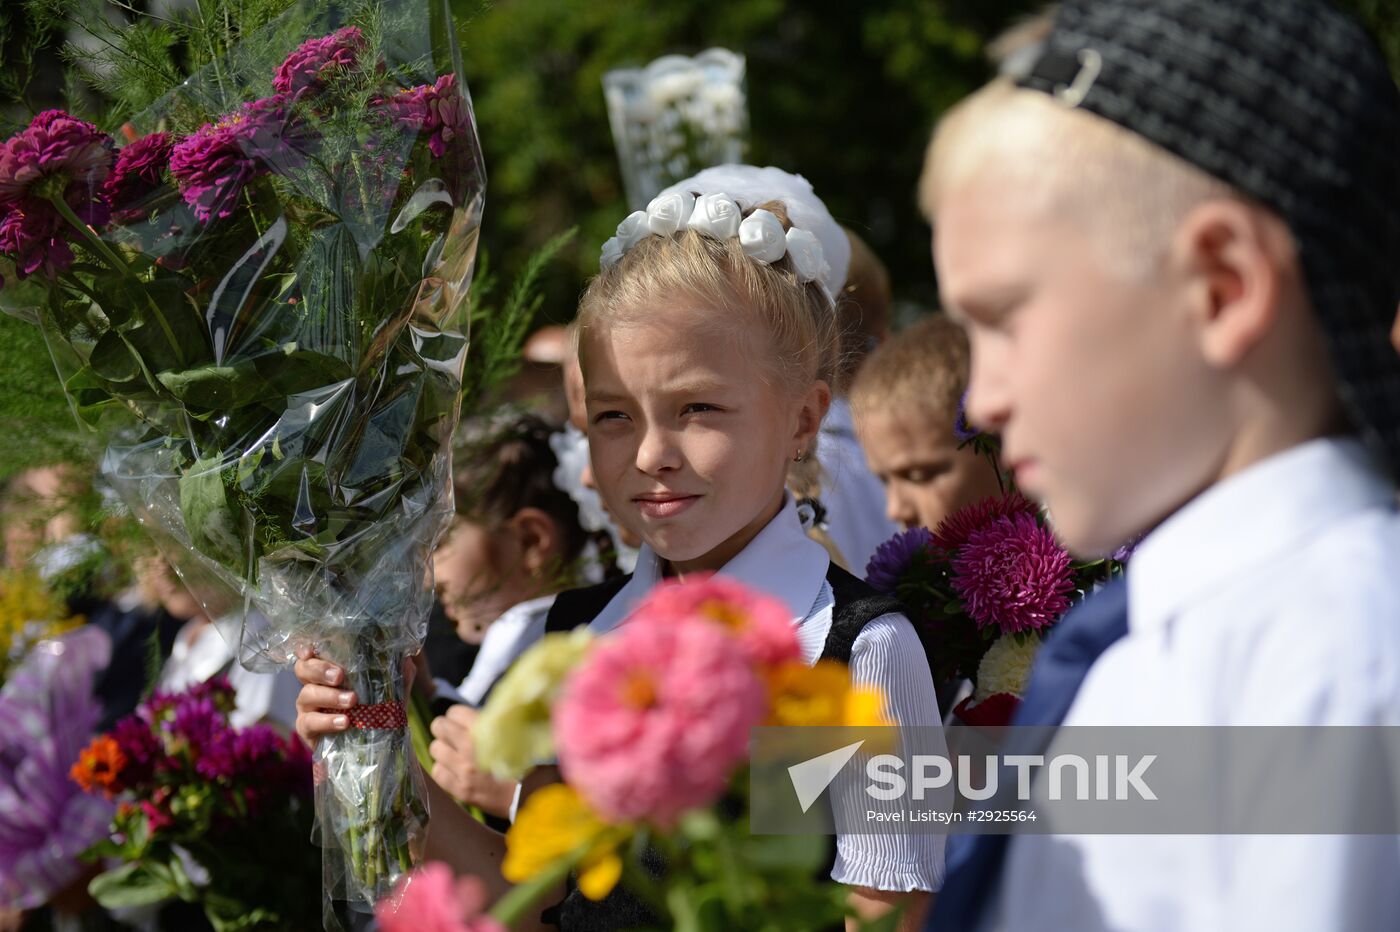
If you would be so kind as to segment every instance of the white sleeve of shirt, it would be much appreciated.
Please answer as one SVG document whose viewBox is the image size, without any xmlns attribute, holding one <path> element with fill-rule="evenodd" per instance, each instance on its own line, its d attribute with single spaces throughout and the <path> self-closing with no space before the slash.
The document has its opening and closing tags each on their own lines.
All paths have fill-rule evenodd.
<svg viewBox="0 0 1400 932">
<path fill-rule="evenodd" d="M 868 623 L 853 643 L 850 667 L 853 682 L 878 687 L 885 697 L 887 715 L 897 725 L 926 727 L 921 733 L 936 747 L 920 747 L 920 753 L 947 754 L 932 678 L 924 650 L 910 622 L 901 614 L 887 614 Z M 942 886 L 945 873 L 944 850 L 946 835 L 930 832 L 906 834 L 846 834 L 837 836 L 837 855 L 831 878 L 841 883 L 893 892 L 936 891 Z M 878 801 L 862 797 L 860 804 L 867 809 L 898 811 L 907 808 L 907 800 Z"/>
</svg>

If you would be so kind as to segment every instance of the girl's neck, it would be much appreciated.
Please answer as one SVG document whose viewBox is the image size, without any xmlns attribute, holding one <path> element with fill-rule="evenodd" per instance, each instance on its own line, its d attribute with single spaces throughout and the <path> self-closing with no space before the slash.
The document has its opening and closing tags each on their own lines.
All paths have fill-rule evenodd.
<svg viewBox="0 0 1400 932">
<path fill-rule="evenodd" d="M 742 552 L 783 509 L 786 491 L 780 488 L 775 497 L 753 520 L 712 550 L 693 560 L 675 562 L 667 560 L 662 561 L 662 575 L 683 581 L 691 574 L 717 572 Z"/>
</svg>

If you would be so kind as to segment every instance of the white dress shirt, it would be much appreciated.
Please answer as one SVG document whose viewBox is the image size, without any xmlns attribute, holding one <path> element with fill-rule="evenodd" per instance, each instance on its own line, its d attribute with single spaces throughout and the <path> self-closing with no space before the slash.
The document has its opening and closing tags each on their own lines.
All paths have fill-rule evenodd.
<svg viewBox="0 0 1400 932">
<path fill-rule="evenodd" d="M 556 598 L 552 594 L 514 605 L 489 625 L 469 673 L 456 690 L 457 696 L 468 705 L 480 706 L 490 689 L 520 655 L 543 637 L 548 613 Z"/>
<path fill-rule="evenodd" d="M 849 401 L 837 398 L 833 400 L 820 432 L 816 455 L 825 475 L 820 499 L 827 512 L 828 533 L 847 562 L 849 571 L 861 577 L 877 547 L 903 529 L 887 518 L 885 488 L 870 470 L 854 429 L 853 418 Z"/>
<path fill-rule="evenodd" d="M 1093 665 L 1067 715 L 1065 725 L 1400 725 L 1400 522 L 1393 488 L 1355 440 L 1315 440 L 1263 461 L 1207 490 L 1150 533 L 1135 551 L 1128 572 L 1128 633 Z M 1400 838 L 1389 836 L 1213 835 L 1025 835 L 1010 844 L 991 928 L 1145 932 L 1264 930 L 1271 932 L 1343 932 L 1400 929 Z"/>
<path fill-rule="evenodd" d="M 826 576 L 831 561 L 824 548 L 805 535 L 793 503 L 789 498 L 783 509 L 720 573 L 784 601 L 792 615 L 804 659 L 810 664 L 819 659 L 831 626 L 834 596 Z M 897 724 L 912 726 L 940 726 L 935 691 L 923 648 L 910 622 L 902 614 L 891 613 L 870 621 L 856 638 L 851 651 L 850 670 L 853 682 L 878 687 L 886 698 L 886 713 Z M 841 883 L 891 891 L 938 890 L 944 878 L 944 835 L 924 833 L 904 835 L 886 834 L 838 835 L 833 879 Z M 649 546 L 643 545 L 633 576 L 589 626 L 596 635 L 614 630 L 662 578 L 662 561 Z M 903 801 L 884 803 L 862 801 L 861 808 L 903 809 Z M 939 731 L 938 746 L 928 753 L 948 753 Z"/>
</svg>

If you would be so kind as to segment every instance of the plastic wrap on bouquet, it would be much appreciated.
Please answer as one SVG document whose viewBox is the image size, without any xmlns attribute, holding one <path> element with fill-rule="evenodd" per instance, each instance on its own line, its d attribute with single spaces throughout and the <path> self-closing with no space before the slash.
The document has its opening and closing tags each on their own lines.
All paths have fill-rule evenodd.
<svg viewBox="0 0 1400 932">
<path fill-rule="evenodd" d="M 402 661 L 421 644 L 431 603 L 431 552 L 451 515 L 450 453 L 467 347 L 466 307 L 484 201 L 485 171 L 446 0 L 361 0 L 297 4 L 124 127 L 124 146 L 91 125 L 52 110 L 5 145 L 10 156 L 44 153 L 44 184 L 18 194 L 0 178 L 0 212 L 36 224 L 47 240 L 19 240 L 0 229 L 0 304 L 40 324 L 78 418 L 95 424 L 117 410 L 141 425 L 107 450 L 103 470 L 250 669 L 283 666 L 304 643 L 345 668 L 369 716 L 318 749 L 318 807 L 330 892 L 366 910 L 387 893 L 420 852 L 426 811 L 403 719 Z"/>
<path fill-rule="evenodd" d="M 710 166 L 744 162 L 748 123 L 744 56 L 721 48 L 712 48 L 695 56 L 667 55 L 642 68 L 614 69 L 603 76 L 604 93 L 629 205 L 634 210 L 642 210 L 661 190 Z"/>
<path fill-rule="evenodd" d="M 106 799 L 83 792 L 68 774 L 99 723 L 103 708 L 94 696 L 94 681 L 110 660 L 111 644 L 106 634 L 96 627 L 83 627 L 57 638 L 41 641 L 24 660 L 0 693 L 0 908 L 28 910 L 42 905 L 81 876 L 84 868 L 78 856 L 94 842 L 105 836 L 115 806 Z"/>
</svg>

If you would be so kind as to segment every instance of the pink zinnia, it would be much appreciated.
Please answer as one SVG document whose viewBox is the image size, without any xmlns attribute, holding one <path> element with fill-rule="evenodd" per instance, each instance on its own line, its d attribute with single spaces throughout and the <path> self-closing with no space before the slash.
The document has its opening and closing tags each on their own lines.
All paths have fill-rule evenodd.
<svg viewBox="0 0 1400 932">
<path fill-rule="evenodd" d="M 374 908 L 375 917 L 382 932 L 506 932 L 506 927 L 490 916 L 481 914 L 487 902 L 485 884 L 477 877 L 455 878 L 452 869 L 443 862 L 430 862 L 401 880 L 393 893 Z"/>
<path fill-rule="evenodd" d="M 710 804 L 722 793 L 730 775 L 746 754 L 750 729 L 762 722 L 766 713 L 766 690 L 741 643 L 712 624 L 691 617 L 664 623 L 631 623 L 596 645 L 567 681 L 554 711 L 553 729 L 561 767 L 565 778 L 603 818 L 618 822 L 645 820 L 666 829 L 685 811 Z"/>
<path fill-rule="evenodd" d="M 78 234 L 55 208 L 50 198 L 61 197 L 82 222 L 98 228 L 107 222 L 110 214 L 100 191 L 113 163 L 113 140 L 92 125 L 55 109 L 38 114 L 27 127 L 0 146 L 0 250 L 14 259 L 21 278 L 40 271 L 49 277 L 69 267 L 75 259 L 68 242 Z"/>
<path fill-rule="evenodd" d="M 932 544 L 947 553 L 952 553 L 962 546 L 973 533 L 1001 518 L 1013 516 L 1018 514 L 1033 515 L 1037 513 L 1036 506 L 1022 495 L 1014 492 L 1004 496 L 987 498 L 958 510 L 943 520 L 933 531 Z"/>
<path fill-rule="evenodd" d="M 118 151 L 115 163 L 103 186 L 104 197 L 119 221 L 128 222 L 141 216 L 139 205 L 162 185 L 164 172 L 169 163 L 174 143 L 166 132 L 157 132 L 137 139 Z"/>
<path fill-rule="evenodd" d="M 276 167 L 294 164 L 301 160 L 283 139 L 287 124 L 287 115 L 282 98 L 274 97 L 251 102 L 216 123 L 208 123 L 173 147 L 169 165 L 184 198 L 201 222 L 227 217 L 233 212 L 236 200 L 248 182 Z"/>
<path fill-rule="evenodd" d="M 712 575 L 695 580 L 665 583 L 654 590 L 635 611 L 633 617 L 640 621 L 652 623 L 671 623 L 682 619 L 695 618 L 715 624 L 739 640 L 754 664 L 773 665 L 800 659 L 800 647 L 789 610 L 782 602 L 722 576 Z"/>
<path fill-rule="evenodd" d="M 464 140 L 470 139 L 472 131 L 472 113 L 466 100 L 457 89 L 455 75 L 450 73 L 439 77 L 435 83 L 403 90 L 383 101 L 393 118 L 401 125 L 427 136 L 429 149 L 434 157 L 442 158 L 452 144 L 461 145 Z"/>
<path fill-rule="evenodd" d="M 1029 514 L 1019 513 L 997 519 L 973 532 L 952 561 L 952 585 L 969 615 L 980 628 L 995 626 L 1005 633 L 1042 629 L 1054 623 L 1069 607 L 1069 596 L 1074 588 L 1070 556 L 1047 529 Z"/>
<path fill-rule="evenodd" d="M 294 94 L 305 89 L 318 90 L 339 73 L 353 68 L 366 47 L 363 35 L 357 27 L 349 26 L 323 37 L 308 40 L 300 46 L 277 68 L 273 82 L 274 89 L 280 94 Z"/>
</svg>

